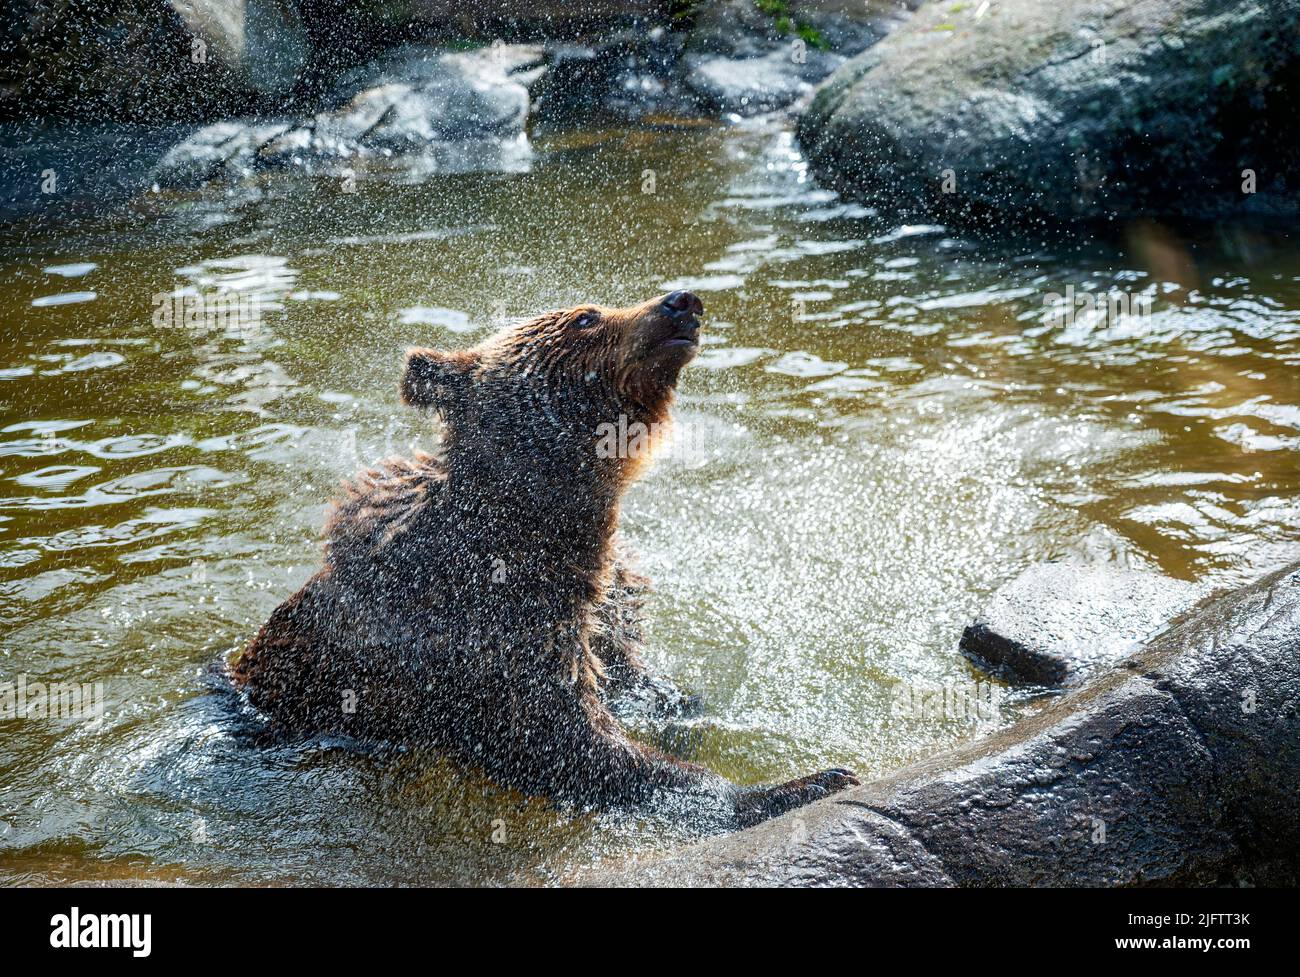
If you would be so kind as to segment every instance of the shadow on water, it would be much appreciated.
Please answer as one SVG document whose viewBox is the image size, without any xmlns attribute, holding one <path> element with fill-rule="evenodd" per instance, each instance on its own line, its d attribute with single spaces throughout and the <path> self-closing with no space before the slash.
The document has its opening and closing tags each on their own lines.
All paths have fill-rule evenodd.
<svg viewBox="0 0 1300 977">
<path fill-rule="evenodd" d="M 1300 537 L 1300 289 L 1294 244 L 1264 229 L 1127 226 L 1109 241 L 1077 229 L 1046 241 L 975 238 L 933 225 L 901 225 L 813 186 L 788 131 L 763 121 L 729 128 L 648 128 L 544 137 L 531 172 L 344 187 L 283 177 L 188 196 L 143 194 L 98 212 L 17 217 L 0 232 L 0 681 L 104 683 L 102 722 L 0 721 L 0 874 L 7 881 L 139 878 L 201 882 L 547 883 L 600 857 L 673 846 L 699 829 L 670 813 L 580 815 L 512 794 L 426 754 L 378 755 L 341 743 L 263 744 L 216 670 L 317 566 L 324 500 L 355 467 L 430 438 L 424 420 L 397 405 L 396 376 L 404 345 L 467 345 L 505 318 L 581 301 L 628 303 L 677 286 L 704 296 L 706 344 L 684 378 L 676 442 L 627 501 L 624 526 L 659 588 L 651 618 L 654 663 L 704 698 L 702 715 L 670 728 L 643 722 L 636 729 L 739 781 L 756 783 L 841 764 L 870 777 L 1032 711 L 1033 699 L 981 685 L 955 650 L 957 634 L 992 589 L 1030 563 L 1049 558 L 1123 562 L 1226 586 L 1294 557 Z M 916 691 L 973 690 L 989 708 L 935 712 L 912 708 Z M 238 316 L 186 319 L 186 297 L 227 296 Z"/>
</svg>

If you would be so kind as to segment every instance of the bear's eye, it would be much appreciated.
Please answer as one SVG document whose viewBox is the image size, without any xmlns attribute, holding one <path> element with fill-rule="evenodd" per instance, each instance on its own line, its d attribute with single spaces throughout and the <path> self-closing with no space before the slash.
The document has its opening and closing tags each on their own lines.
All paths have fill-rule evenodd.
<svg viewBox="0 0 1300 977">
<path fill-rule="evenodd" d="M 594 311 L 586 311 L 573 320 L 573 325 L 577 328 L 586 328 L 596 323 L 600 317 L 599 313 Z"/>
</svg>

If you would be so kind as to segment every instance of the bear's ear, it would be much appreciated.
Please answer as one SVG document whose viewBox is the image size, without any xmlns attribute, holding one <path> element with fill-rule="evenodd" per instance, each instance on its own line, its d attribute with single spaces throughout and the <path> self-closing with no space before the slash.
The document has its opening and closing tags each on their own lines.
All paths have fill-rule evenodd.
<svg viewBox="0 0 1300 977">
<path fill-rule="evenodd" d="M 468 384 L 470 375 L 479 363 L 478 354 L 472 350 L 445 352 L 424 348 L 408 349 L 400 390 L 402 401 L 408 405 L 420 408 L 434 408 L 445 414 Z"/>
</svg>

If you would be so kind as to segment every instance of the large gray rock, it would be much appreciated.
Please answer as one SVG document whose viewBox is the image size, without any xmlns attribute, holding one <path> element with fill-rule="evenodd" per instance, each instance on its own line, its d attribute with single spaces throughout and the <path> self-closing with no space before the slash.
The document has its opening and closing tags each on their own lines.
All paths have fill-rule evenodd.
<svg viewBox="0 0 1300 977">
<path fill-rule="evenodd" d="M 981 668 L 1009 682 L 1055 686 L 1077 685 L 1103 666 L 1113 663 L 1136 650 L 1149 638 L 1204 595 L 1200 587 L 1153 572 L 1106 566 L 1082 566 L 1064 563 L 1034 565 L 998 590 L 975 622 L 966 628 L 960 641 L 960 651 Z"/>
<path fill-rule="evenodd" d="M 591 874 L 582 881 L 634 885 L 987 885 L 1094 886 L 1255 884 L 1294 885 L 1300 882 L 1300 806 L 1295 803 L 1300 774 L 1300 564 L 1197 607 L 1125 663 L 1054 701 L 1041 712 L 997 734 L 739 833 L 700 843 L 668 857 Z"/>
<path fill-rule="evenodd" d="M 1158 639 L 1132 663 L 1155 687 L 1171 696 L 1194 729 L 1209 757 L 1211 778 L 1204 786 L 1223 804 L 1226 825 L 1244 854 L 1248 873 L 1258 885 L 1296 885 L 1300 877 L 1300 569 L 1294 567 L 1240 593 L 1215 600 L 1204 611 Z"/>
<path fill-rule="evenodd" d="M 993 4 L 925 3 L 906 24 L 842 68 L 822 87 L 799 123 L 799 136 L 819 178 L 862 199 L 920 213 L 1020 219 L 1037 213 L 1095 219 L 1154 214 L 1210 216 L 1247 212 L 1300 213 L 1299 147 L 1292 110 L 1300 94 L 1300 2 L 1285 0 L 1004 0 Z"/>
<path fill-rule="evenodd" d="M 395 50 L 342 78 L 327 109 L 304 121 L 251 119 L 216 123 L 199 129 L 166 153 L 154 169 L 153 180 L 161 188 L 189 188 L 215 180 L 240 180 L 262 170 L 292 166 L 327 175 L 345 174 L 368 167 L 417 173 L 516 170 L 526 166 L 532 154 L 525 130 L 530 105 L 527 84 L 535 78 L 542 55 L 541 49 L 523 45 L 494 45 L 470 51 L 448 51 L 414 45 Z"/>
</svg>

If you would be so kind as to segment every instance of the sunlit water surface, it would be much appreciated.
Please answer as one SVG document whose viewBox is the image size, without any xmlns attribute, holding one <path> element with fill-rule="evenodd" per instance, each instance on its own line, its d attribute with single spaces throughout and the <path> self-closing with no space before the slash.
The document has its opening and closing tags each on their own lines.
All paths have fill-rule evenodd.
<svg viewBox="0 0 1300 977">
<path fill-rule="evenodd" d="M 0 233 L 0 680 L 103 682 L 103 722 L 0 721 L 0 879 L 13 883 L 125 878 L 220 883 L 547 883 L 600 859 L 676 846 L 693 830 L 672 817 L 576 814 L 518 797 L 426 756 L 380 757 L 337 743 L 258 745 L 219 667 L 318 566 L 321 517 L 332 488 L 359 464 L 431 439 L 426 422 L 397 403 L 396 380 L 404 346 L 468 344 L 501 319 L 577 302 L 632 303 L 672 287 L 692 287 L 706 302 L 706 347 L 683 378 L 678 445 L 631 493 L 624 524 L 659 587 L 653 608 L 653 662 L 704 697 L 705 715 L 685 725 L 639 730 L 740 781 L 757 783 L 842 764 L 870 777 L 1017 718 L 1036 701 L 1000 688 L 977 714 L 898 707 L 915 690 L 974 688 L 955 641 L 985 596 L 1030 563 L 1049 558 L 1123 562 L 1222 587 L 1295 557 L 1300 536 L 1300 289 L 1295 248 L 1257 231 L 1222 229 L 1194 242 L 1157 227 L 1126 228 L 1110 243 L 977 240 L 850 207 L 812 184 L 787 132 L 765 125 L 601 132 L 540 139 L 532 173 L 345 187 L 284 177 L 232 194 L 141 199 L 104 217 L 25 219 Z M 155 296 L 189 291 L 256 300 L 263 324 L 252 329 L 155 323 Z M 1054 321 L 1044 296 L 1075 290 L 1151 297 L 1152 314 Z"/>
</svg>

